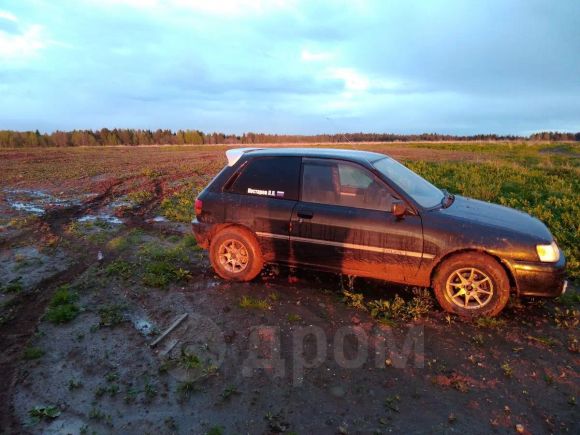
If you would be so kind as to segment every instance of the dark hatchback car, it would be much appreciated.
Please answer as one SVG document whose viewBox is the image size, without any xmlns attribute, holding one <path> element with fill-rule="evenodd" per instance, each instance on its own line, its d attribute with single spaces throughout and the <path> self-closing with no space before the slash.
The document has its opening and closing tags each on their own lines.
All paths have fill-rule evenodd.
<svg viewBox="0 0 580 435">
<path fill-rule="evenodd" d="M 257 277 L 265 263 L 279 263 L 378 279 L 415 286 L 432 287 L 441 306 L 446 310 L 463 316 L 496 315 L 504 308 L 512 291 L 523 296 L 557 297 L 566 290 L 565 259 L 549 230 L 543 223 L 527 214 L 513 209 L 448 193 L 434 186 L 398 162 L 382 154 L 362 151 L 323 149 L 271 148 L 267 149 L 233 149 L 226 152 L 228 164 L 200 194 L 195 205 L 196 218 L 192 222 L 194 233 L 201 247 L 209 248 L 211 262 L 216 273 L 224 279 L 246 281 Z"/>
</svg>

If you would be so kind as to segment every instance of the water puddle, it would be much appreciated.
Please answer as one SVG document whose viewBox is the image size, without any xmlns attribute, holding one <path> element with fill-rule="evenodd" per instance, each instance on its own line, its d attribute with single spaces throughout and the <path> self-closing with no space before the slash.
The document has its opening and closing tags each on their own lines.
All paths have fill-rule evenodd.
<svg viewBox="0 0 580 435">
<path fill-rule="evenodd" d="M 137 317 L 131 317 L 130 319 L 133 325 L 138 332 L 145 336 L 149 336 L 156 331 L 155 326 L 145 318 Z"/>
<path fill-rule="evenodd" d="M 78 196 L 74 198 L 63 198 L 55 196 L 39 190 L 21 189 L 5 189 L 6 201 L 10 207 L 15 210 L 40 216 L 44 214 L 47 209 L 56 207 L 61 208 L 81 205 L 82 199 L 95 195 L 89 194 Z"/>
<path fill-rule="evenodd" d="M 84 223 L 85 222 L 105 222 L 109 224 L 115 225 L 119 225 L 124 223 L 124 221 L 118 217 L 107 214 L 100 214 L 96 215 L 86 215 L 79 218 L 78 222 Z"/>
<path fill-rule="evenodd" d="M 45 211 L 45 209 L 37 205 L 29 203 L 26 203 L 18 201 L 13 201 L 8 200 L 9 205 L 14 209 L 19 211 L 23 211 L 29 213 L 37 215 L 43 215 Z"/>
<path fill-rule="evenodd" d="M 111 203 L 110 206 L 111 207 L 115 209 L 124 208 L 132 208 L 136 205 L 131 201 L 125 196 L 125 197 L 120 198 Z"/>
</svg>

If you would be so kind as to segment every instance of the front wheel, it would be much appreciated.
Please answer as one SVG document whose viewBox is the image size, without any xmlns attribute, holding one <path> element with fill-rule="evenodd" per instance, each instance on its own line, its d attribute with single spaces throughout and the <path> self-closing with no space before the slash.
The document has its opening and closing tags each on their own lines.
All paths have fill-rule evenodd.
<svg viewBox="0 0 580 435">
<path fill-rule="evenodd" d="M 509 300 L 510 288 L 508 277 L 500 264 L 493 258 L 487 255 L 478 253 L 466 253 L 456 255 L 448 259 L 438 268 L 433 281 L 433 285 L 436 297 L 439 303 L 444 310 L 464 317 L 495 316 L 501 312 Z"/>
<path fill-rule="evenodd" d="M 261 271 L 263 264 L 262 256 L 258 242 L 252 233 L 248 230 L 238 227 L 228 227 L 220 232 L 211 240 L 210 249 L 210 260 L 215 272 L 221 277 L 228 280 L 241 281 L 249 281 L 255 278 Z"/>
</svg>

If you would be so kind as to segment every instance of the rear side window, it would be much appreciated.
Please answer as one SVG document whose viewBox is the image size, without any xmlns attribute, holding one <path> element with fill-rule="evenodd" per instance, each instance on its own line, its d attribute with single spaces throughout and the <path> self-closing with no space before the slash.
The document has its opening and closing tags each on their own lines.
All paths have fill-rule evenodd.
<svg viewBox="0 0 580 435">
<path fill-rule="evenodd" d="M 269 197 L 283 199 L 294 200 L 298 200 L 301 157 L 263 157 L 253 159 L 245 164 L 241 172 L 227 190 L 234 193 Z"/>
</svg>

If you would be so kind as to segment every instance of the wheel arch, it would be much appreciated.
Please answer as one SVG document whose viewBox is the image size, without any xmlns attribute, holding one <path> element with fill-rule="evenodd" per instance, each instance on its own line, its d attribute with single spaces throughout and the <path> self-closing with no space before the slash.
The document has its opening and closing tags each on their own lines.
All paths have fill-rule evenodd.
<svg viewBox="0 0 580 435">
<path fill-rule="evenodd" d="M 511 289 L 515 289 L 517 293 L 517 283 L 513 272 L 511 268 L 508 263 L 504 261 L 498 256 L 494 254 L 482 249 L 472 248 L 466 248 L 449 252 L 439 259 L 432 269 L 431 269 L 429 281 L 432 288 L 433 286 L 433 281 L 436 274 L 441 265 L 449 259 L 455 256 L 466 253 L 473 253 L 482 254 L 492 258 L 502 267 L 508 279 Z"/>
<path fill-rule="evenodd" d="M 211 245 L 211 241 L 217 234 L 228 228 L 240 228 L 247 231 L 252 234 L 254 238 L 258 241 L 256 236 L 254 232 L 248 227 L 244 225 L 237 223 L 230 222 L 228 223 L 224 223 L 216 224 L 211 230 L 209 234 L 208 240 L 208 244 Z"/>
</svg>

